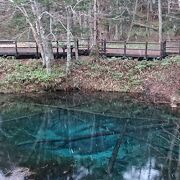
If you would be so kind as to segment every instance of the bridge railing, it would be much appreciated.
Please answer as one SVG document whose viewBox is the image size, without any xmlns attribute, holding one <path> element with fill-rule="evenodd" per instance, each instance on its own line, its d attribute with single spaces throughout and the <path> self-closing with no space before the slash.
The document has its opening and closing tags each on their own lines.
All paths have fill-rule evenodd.
<svg viewBox="0 0 180 180">
<path fill-rule="evenodd" d="M 158 58 L 156 57 L 162 58 L 166 56 L 167 55 L 175 54 L 179 54 L 180 56 L 180 41 L 165 41 L 161 43 L 153 42 L 136 42 L 116 41 L 112 41 L 100 40 L 99 43 L 100 47 L 100 51 L 103 55 L 112 56 L 136 57 L 140 57 L 149 58 L 149 57 Z M 39 48 L 36 42 L 32 41 L 21 41 L 21 42 L 9 40 L 0 40 L 0 55 L 5 55 L 9 53 L 11 55 L 17 56 L 23 54 L 35 54 L 39 58 L 40 54 Z M 74 52 L 74 46 L 76 42 L 77 44 L 78 50 L 81 51 L 81 50 L 89 52 L 91 48 L 90 39 L 82 39 L 75 41 L 71 41 L 71 51 Z M 60 40 L 62 41 L 57 40 L 52 42 L 53 48 L 53 52 L 58 56 L 61 52 L 65 55 L 67 47 L 66 44 L 67 44 L 66 40 Z"/>
<path fill-rule="evenodd" d="M 153 57 L 159 57 L 161 58 L 165 56 L 165 45 L 164 41 L 161 45 L 161 43 L 151 42 L 135 42 L 117 41 L 109 41 L 107 42 L 106 43 L 106 52 L 109 53 L 113 52 L 126 57 L 126 56 L 141 57 L 146 57 L 144 58 Z"/>
<path fill-rule="evenodd" d="M 167 54 L 171 54 L 169 55 L 174 54 L 179 54 L 180 56 L 180 40 L 178 41 L 172 40 L 170 41 L 166 41 L 166 50 Z"/>
</svg>

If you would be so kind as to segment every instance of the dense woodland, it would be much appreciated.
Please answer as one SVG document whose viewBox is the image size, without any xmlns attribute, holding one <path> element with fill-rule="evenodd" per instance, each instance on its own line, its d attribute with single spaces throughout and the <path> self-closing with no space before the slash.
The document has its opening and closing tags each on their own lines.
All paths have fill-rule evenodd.
<svg viewBox="0 0 180 180">
<path fill-rule="evenodd" d="M 71 30 L 72 34 L 82 38 L 92 37 L 96 29 L 97 35 L 101 38 L 105 38 L 108 40 L 123 40 L 127 39 L 134 40 L 142 40 L 149 37 L 152 40 L 156 41 L 158 37 L 159 19 L 159 10 L 162 15 L 164 36 L 167 38 L 171 38 L 180 35 L 179 28 L 180 3 L 179 0 L 125 0 L 103 0 L 67 0 L 63 1 L 59 0 L 37 0 L 33 1 L 29 0 L 0 0 L 1 8 L 0 7 L 1 23 L 1 29 L 5 30 L 1 33 L 1 39 L 5 37 L 8 38 L 32 38 L 32 34 L 29 22 L 26 18 L 28 15 L 33 25 L 37 20 L 38 13 L 42 22 L 48 28 L 50 28 L 48 34 L 52 38 L 56 38 L 61 39 L 66 38 L 67 17 L 69 12 Z M 95 20 L 97 24 L 95 28 Z M 39 12 L 35 12 L 36 9 Z"/>
<path fill-rule="evenodd" d="M 47 71 L 50 72 L 50 64 L 53 59 L 52 42 L 54 40 L 67 40 L 67 71 L 69 71 L 71 56 L 71 41 L 74 41 L 76 59 L 78 59 L 77 44 L 75 40 L 85 38 L 85 39 L 90 38 L 92 54 L 98 56 L 99 48 L 99 43 L 101 39 L 112 40 L 141 41 L 157 41 L 161 42 L 165 39 L 177 39 L 180 35 L 180 0 L 63 0 L 0 0 L 0 18 L 1 23 L 0 36 L 1 39 L 32 40 L 36 41 L 40 49 L 43 62 L 43 65 L 47 67 Z"/>
</svg>

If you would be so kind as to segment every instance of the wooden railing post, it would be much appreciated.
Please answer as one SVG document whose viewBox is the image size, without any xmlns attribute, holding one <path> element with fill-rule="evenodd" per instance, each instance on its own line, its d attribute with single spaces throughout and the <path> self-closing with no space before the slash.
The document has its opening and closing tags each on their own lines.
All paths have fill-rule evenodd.
<svg viewBox="0 0 180 180">
<path fill-rule="evenodd" d="M 73 45 L 71 45 L 71 55 L 72 57 L 73 49 L 74 48 Z"/>
<path fill-rule="evenodd" d="M 101 38 L 100 43 L 101 43 L 100 50 L 101 53 L 104 53 L 104 40 L 102 39 Z"/>
<path fill-rule="evenodd" d="M 160 42 L 160 60 L 162 60 L 163 56 L 163 42 Z"/>
<path fill-rule="evenodd" d="M 15 49 L 16 59 L 18 56 L 18 49 L 17 40 L 15 40 Z"/>
<path fill-rule="evenodd" d="M 166 39 L 163 44 L 163 57 L 166 57 Z"/>
<path fill-rule="evenodd" d="M 66 54 L 65 50 L 66 48 L 65 44 L 62 48 L 63 50 L 63 59 L 65 59 Z"/>
<path fill-rule="evenodd" d="M 38 53 L 39 49 L 38 51 L 38 45 L 36 41 L 36 58 L 39 58 L 39 51 Z"/>
<path fill-rule="evenodd" d="M 147 60 L 148 56 L 148 42 L 146 40 L 145 47 L 145 57 Z"/>
<path fill-rule="evenodd" d="M 77 50 L 79 56 L 79 41 L 78 38 L 76 42 L 77 44 Z"/>
<path fill-rule="evenodd" d="M 59 43 L 57 39 L 56 44 L 56 58 L 58 58 L 59 52 Z"/>
<path fill-rule="evenodd" d="M 104 54 L 106 54 L 106 46 L 107 48 L 106 42 L 107 44 L 106 39 L 104 39 Z"/>
<path fill-rule="evenodd" d="M 89 36 L 87 40 L 88 42 L 88 53 L 90 50 L 90 40 Z"/>
<path fill-rule="evenodd" d="M 127 53 L 126 55 L 127 47 L 127 43 L 128 42 L 124 41 L 124 55 L 126 58 Z"/>
</svg>

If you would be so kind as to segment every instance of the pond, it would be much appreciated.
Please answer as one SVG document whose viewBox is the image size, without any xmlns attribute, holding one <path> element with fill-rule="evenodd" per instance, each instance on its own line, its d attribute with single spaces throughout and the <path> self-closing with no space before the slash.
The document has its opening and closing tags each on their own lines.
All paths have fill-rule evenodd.
<svg viewBox="0 0 180 180">
<path fill-rule="evenodd" d="M 125 94 L 105 93 L 96 93 L 92 94 L 78 93 L 61 93 L 57 94 L 23 96 L 0 95 L 0 180 L 15 179 L 60 180 L 67 179 L 72 180 L 89 179 L 146 180 L 180 180 L 180 115 L 179 111 L 172 111 L 168 106 L 160 105 L 159 106 L 149 103 L 136 101 L 136 98 Z"/>
</svg>

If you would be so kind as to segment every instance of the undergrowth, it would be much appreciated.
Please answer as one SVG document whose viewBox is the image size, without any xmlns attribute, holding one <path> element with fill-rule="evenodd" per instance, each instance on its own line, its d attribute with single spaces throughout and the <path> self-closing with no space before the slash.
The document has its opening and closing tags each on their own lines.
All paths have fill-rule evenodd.
<svg viewBox="0 0 180 180">
<path fill-rule="evenodd" d="M 168 58 L 161 61 L 159 60 L 148 61 L 146 60 L 141 61 L 124 59 L 117 58 L 107 59 L 103 59 L 98 62 L 94 63 L 91 61 L 86 61 L 86 59 L 75 61 L 73 63 L 71 76 L 69 76 L 66 82 L 68 82 L 62 86 L 75 86 L 79 88 L 106 91 L 120 91 L 127 92 L 132 91 L 136 89 L 142 89 L 146 80 L 150 79 L 161 80 L 165 82 L 170 71 L 174 70 L 179 72 L 178 68 L 176 68 L 180 66 L 180 57 L 171 57 L 173 58 Z M 18 60 L 11 58 L 7 59 L 3 58 L 0 58 L 0 92 L 5 92 L 9 90 L 13 92 L 17 92 L 26 90 L 27 91 L 35 91 L 43 89 L 48 90 L 57 89 L 62 83 L 62 79 L 65 79 L 65 62 L 61 63 L 58 61 L 53 64 L 51 74 L 47 74 L 40 61 L 38 60 Z M 172 69 L 168 70 L 170 66 Z"/>
<path fill-rule="evenodd" d="M 35 84 L 41 86 L 43 87 L 41 88 L 48 88 L 53 84 L 57 83 L 62 80 L 60 79 L 65 76 L 64 67 L 60 67 L 54 64 L 52 68 L 53 70 L 51 74 L 47 74 L 46 69 L 42 67 L 41 61 L 37 60 L 22 60 L 8 59 L 0 58 L 0 66 L 1 72 L 0 77 L 1 79 L 0 84 L 0 88 L 3 89 L 7 89 L 8 91 L 8 88 L 12 89 L 13 87 L 14 91 L 18 91 L 24 87 L 22 86 L 25 86 Z M 35 91 L 34 87 L 32 90 Z"/>
</svg>

